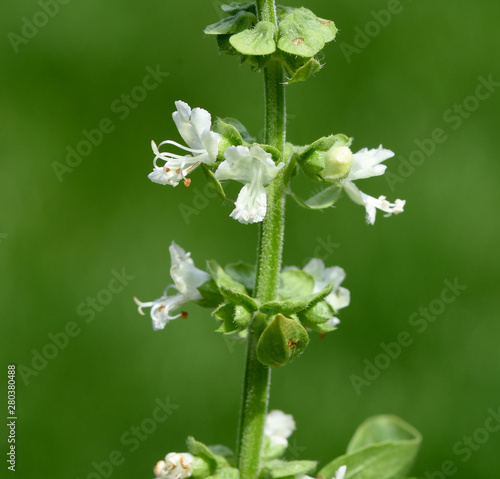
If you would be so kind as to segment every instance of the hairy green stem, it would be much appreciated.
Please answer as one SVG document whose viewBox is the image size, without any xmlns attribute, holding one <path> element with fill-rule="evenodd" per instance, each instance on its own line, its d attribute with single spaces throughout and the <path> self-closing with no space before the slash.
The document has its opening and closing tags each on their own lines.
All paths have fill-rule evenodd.
<svg viewBox="0 0 500 479">
<path fill-rule="evenodd" d="M 270 384 L 270 368 L 261 364 L 257 358 L 256 347 L 260 335 L 265 325 L 264 318 L 258 315 L 254 320 L 248 334 L 246 365 L 238 439 L 238 466 L 240 470 L 240 479 L 256 479 L 259 473 L 264 432 L 264 423 L 268 408 Z M 275 300 L 281 268 L 284 228 L 284 209 L 285 205 L 284 168 L 280 173 L 267 188 L 267 214 L 260 227 L 256 285 L 255 292 L 257 299 L 263 302 Z M 285 79 L 282 64 L 276 60 L 271 60 L 264 70 L 265 96 L 265 142 L 280 150 L 283 159 L 285 146 L 286 126 Z M 257 0 L 257 11 L 259 21 L 265 20 L 277 23 L 274 0 Z"/>
</svg>

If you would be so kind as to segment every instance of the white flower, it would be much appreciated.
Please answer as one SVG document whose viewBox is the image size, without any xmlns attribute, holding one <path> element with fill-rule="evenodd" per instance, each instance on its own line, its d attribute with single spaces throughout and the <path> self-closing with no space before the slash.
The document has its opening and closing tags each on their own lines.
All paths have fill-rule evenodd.
<svg viewBox="0 0 500 479">
<path fill-rule="evenodd" d="M 244 184 L 237 198 L 235 207 L 230 216 L 244 224 L 261 222 L 266 215 L 267 203 L 266 192 L 264 186 L 274 179 L 284 164 L 275 165 L 271 155 L 258 146 L 249 148 L 242 146 L 231 146 L 224 152 L 225 160 L 219 166 L 214 176 L 220 180 L 234 180 Z"/>
<path fill-rule="evenodd" d="M 322 260 L 317 258 L 312 258 L 302 270 L 314 278 L 315 282 L 313 293 L 318 293 L 330 284 L 334 285 L 332 291 L 325 299 L 332 307 L 336 311 L 346 307 L 350 304 L 350 292 L 345 288 L 340 286 L 346 276 L 344 269 L 338 266 L 335 266 L 326 268 Z M 339 318 L 333 317 L 324 324 L 333 327 L 337 326 L 340 322 Z"/>
<path fill-rule="evenodd" d="M 348 466 L 344 465 L 337 470 L 333 479 L 344 479 L 346 473 L 347 467 Z"/>
<path fill-rule="evenodd" d="M 174 103 L 178 109 L 172 116 L 180 134 L 189 147 L 184 146 L 176 142 L 169 140 L 163 141 L 158 145 L 152 140 L 152 148 L 155 155 L 154 162 L 154 170 L 148 176 L 151 181 L 164 185 L 169 184 L 176 187 L 179 182 L 184 180 L 187 186 L 186 175 L 201 163 L 211 163 L 216 161 L 218 150 L 218 144 L 221 138 L 219 134 L 211 131 L 211 114 L 199 107 L 192 110 L 186 102 L 178 101 Z M 184 156 L 166 152 L 160 152 L 159 148 L 167 143 L 191 153 Z M 158 166 L 158 159 L 165 162 L 162 166 Z"/>
<path fill-rule="evenodd" d="M 295 422 L 292 415 L 286 414 L 279 410 L 273 410 L 267 414 L 264 427 L 264 434 L 269 437 L 271 447 L 278 446 L 288 447 L 288 443 L 287 439 L 293 432 L 296 428 Z"/>
<path fill-rule="evenodd" d="M 364 148 L 353 155 L 353 161 L 351 169 L 347 177 L 341 183 L 349 197 L 356 203 L 365 206 L 367 223 L 374 224 L 377 209 L 384 211 L 387 216 L 401 213 L 404 209 L 405 201 L 397 199 L 393 204 L 387 201 L 385 196 L 381 196 L 377 199 L 366 194 L 359 190 L 353 182 L 359 179 L 363 179 L 384 174 L 387 166 L 380 163 L 394 156 L 394 153 L 390 150 L 384 149 L 381 144 L 378 149 L 370 149 Z"/>
<path fill-rule="evenodd" d="M 156 465 L 154 469 L 157 478 L 166 479 L 184 479 L 190 477 L 192 474 L 194 457 L 188 453 L 168 453 L 166 456 L 164 461 L 159 461 Z"/>
<path fill-rule="evenodd" d="M 140 314 L 144 315 L 142 308 L 147 307 L 151 307 L 151 315 L 154 330 L 163 329 L 168 322 L 183 315 L 182 313 L 172 316 L 170 312 L 185 303 L 191 301 L 201 299 L 201 295 L 197 288 L 210 278 L 209 274 L 196 268 L 193 261 L 190 257 L 190 253 L 187 253 L 180 247 L 173 242 L 169 248 L 171 259 L 171 265 L 170 274 L 175 284 L 167 286 L 163 294 L 160 298 L 150 302 L 142 302 L 134 297 L 134 300 L 139 307 Z M 172 288 L 176 290 L 178 294 L 167 295 L 168 291 Z"/>
</svg>

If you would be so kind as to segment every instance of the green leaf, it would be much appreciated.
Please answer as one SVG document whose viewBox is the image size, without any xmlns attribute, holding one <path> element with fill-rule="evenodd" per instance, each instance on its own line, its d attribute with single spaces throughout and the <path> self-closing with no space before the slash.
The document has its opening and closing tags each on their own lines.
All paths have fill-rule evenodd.
<svg viewBox="0 0 500 479">
<path fill-rule="evenodd" d="M 368 419 L 359 426 L 351 440 L 347 448 L 347 452 L 353 452 L 366 446 L 386 441 L 399 442 L 397 441 L 420 440 L 421 438 L 420 433 L 410 425 L 398 417 L 390 415 L 379 415 Z"/>
<path fill-rule="evenodd" d="M 357 430 L 348 447 L 348 453 L 332 461 L 319 472 L 318 477 L 327 478 L 333 477 L 337 469 L 343 465 L 347 465 L 347 471 L 345 479 L 405 479 L 415 459 L 421 440 L 420 434 L 411 426 L 395 416 L 376 416 L 365 421 Z"/>
<path fill-rule="evenodd" d="M 256 350 L 259 361 L 266 366 L 279 366 L 284 365 L 300 355 L 305 349 L 309 341 L 309 335 L 303 326 L 297 321 L 278 314 L 262 333 L 259 339 Z"/>
<path fill-rule="evenodd" d="M 234 205 L 234 202 L 227 197 L 223 188 L 221 184 L 218 179 L 214 175 L 214 174 L 206 164 L 201 163 L 201 168 L 208 183 L 210 188 L 222 199 L 224 203 L 230 205 Z"/>
<path fill-rule="evenodd" d="M 303 8 L 299 8 L 284 17 L 279 25 L 280 37 L 278 44 L 278 48 L 285 52 L 303 57 L 312 57 L 321 51 L 326 42 L 332 41 L 335 37 L 337 29 L 332 21 L 319 18 L 310 10 Z"/>
<path fill-rule="evenodd" d="M 314 58 L 310 58 L 307 62 L 297 69 L 287 83 L 292 84 L 298 82 L 306 81 L 307 80 L 321 69 L 321 65 L 319 61 Z"/>
<path fill-rule="evenodd" d="M 314 278 L 306 272 L 296 269 L 291 269 L 281 272 L 281 281 L 278 294 L 281 300 L 290 299 L 305 298 L 311 295 L 315 284 Z"/>
<path fill-rule="evenodd" d="M 234 35 L 230 38 L 231 45 L 239 52 L 244 55 L 248 55 L 259 56 L 272 54 L 276 49 L 275 35 L 276 31 L 275 25 L 271 22 L 266 21 L 262 21 L 257 23 L 253 29 L 246 29 Z"/>
<path fill-rule="evenodd" d="M 234 15 L 223 19 L 216 23 L 210 25 L 205 28 L 204 33 L 210 35 L 222 35 L 233 34 L 240 32 L 249 28 L 257 21 L 256 16 L 252 13 L 244 11 L 241 11 Z"/>
<path fill-rule="evenodd" d="M 244 285 L 247 291 L 251 294 L 254 289 L 256 278 L 256 267 L 252 265 L 242 262 L 235 263 L 229 264 L 225 267 L 225 271 L 233 278 L 240 283 Z"/>
<path fill-rule="evenodd" d="M 265 463 L 260 475 L 260 479 L 273 479 L 293 477 L 300 477 L 313 471 L 317 465 L 317 461 L 308 461 L 304 460 L 287 462 L 277 459 Z"/>
</svg>

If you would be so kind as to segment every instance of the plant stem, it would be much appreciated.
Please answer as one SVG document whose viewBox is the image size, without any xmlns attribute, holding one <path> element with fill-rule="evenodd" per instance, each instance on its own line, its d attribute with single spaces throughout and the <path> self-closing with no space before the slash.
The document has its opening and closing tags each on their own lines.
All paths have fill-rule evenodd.
<svg viewBox="0 0 500 479">
<path fill-rule="evenodd" d="M 269 367 L 262 365 L 256 357 L 256 344 L 265 325 L 265 317 L 257 315 L 249 329 L 245 374 L 238 440 L 238 466 L 240 470 L 240 479 L 256 479 L 259 473 L 264 432 L 264 423 L 268 408 L 271 372 Z M 284 228 L 284 213 L 285 201 L 284 168 L 267 188 L 267 214 L 260 227 L 255 294 L 260 302 L 275 300 L 281 268 Z M 281 152 L 283 159 L 285 146 L 286 126 L 285 82 L 283 67 L 279 61 L 271 59 L 264 71 L 265 97 L 265 143 L 273 146 Z M 257 0 L 258 21 L 266 20 L 277 24 L 274 0 Z"/>
</svg>

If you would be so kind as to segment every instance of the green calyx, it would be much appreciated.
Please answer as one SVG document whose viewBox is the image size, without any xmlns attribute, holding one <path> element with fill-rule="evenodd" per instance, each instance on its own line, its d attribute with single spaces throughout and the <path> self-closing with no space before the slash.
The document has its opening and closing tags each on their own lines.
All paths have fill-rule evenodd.
<svg viewBox="0 0 500 479">
<path fill-rule="evenodd" d="M 353 155 L 350 149 L 352 139 L 343 134 L 337 134 L 321 138 L 306 146 L 301 147 L 293 146 L 293 152 L 291 164 L 295 165 L 294 173 L 301 171 L 314 182 L 326 185 L 323 189 L 315 192 L 307 199 L 303 199 L 293 192 L 291 185 L 291 180 L 294 175 L 290 175 L 290 179 L 287 188 L 287 193 L 301 206 L 308 209 L 325 209 L 333 206 L 339 198 L 342 191 L 342 185 L 340 181 L 348 176 L 353 162 Z"/>
<path fill-rule="evenodd" d="M 333 289 L 333 285 L 328 285 L 319 292 L 314 292 L 315 280 L 311 275 L 304 271 L 292 268 L 284 270 L 280 275 L 280 283 L 276 300 L 262 303 L 253 297 L 256 274 L 256 267 L 242 262 L 227 265 L 224 269 L 215 260 L 207 261 L 208 271 L 212 278 L 197 288 L 203 298 L 197 301 L 199 305 L 213 310 L 212 315 L 221 322 L 216 331 L 228 335 L 245 335 L 255 319 L 262 331 L 259 343 L 260 359 L 264 364 L 272 366 L 286 364 L 301 353 L 309 341 L 309 337 L 305 328 L 323 333 L 333 331 L 335 328 L 326 323 L 337 313 L 326 299 Z"/>
<path fill-rule="evenodd" d="M 296 161 L 306 175 L 313 180 L 321 183 L 337 181 L 348 175 L 352 162 L 352 153 L 350 160 L 344 155 L 340 154 L 344 148 L 348 148 L 352 144 L 352 139 L 343 134 L 337 134 L 321 138 L 309 145 L 296 148 Z"/>
<path fill-rule="evenodd" d="M 223 53 L 242 56 L 242 61 L 246 61 L 256 70 L 262 69 L 271 58 L 282 62 L 288 77 L 288 84 L 305 81 L 320 70 L 321 64 L 316 57 L 324 47 L 327 42 L 333 41 L 338 31 L 333 21 L 317 17 L 313 12 L 305 8 L 296 8 L 277 6 L 277 25 L 267 21 L 258 21 L 255 2 L 233 3 L 226 5 L 222 5 L 221 9 L 227 17 L 214 24 L 209 25 L 204 31 L 207 35 L 215 35 L 219 49 Z"/>
<path fill-rule="evenodd" d="M 257 356 L 260 362 L 267 366 L 281 366 L 286 364 L 301 354 L 304 350 L 309 342 L 309 336 L 306 330 L 298 321 L 286 317 L 281 314 L 277 314 L 260 336 L 257 346 Z"/>
</svg>

